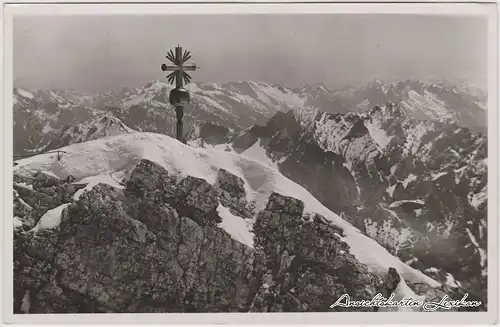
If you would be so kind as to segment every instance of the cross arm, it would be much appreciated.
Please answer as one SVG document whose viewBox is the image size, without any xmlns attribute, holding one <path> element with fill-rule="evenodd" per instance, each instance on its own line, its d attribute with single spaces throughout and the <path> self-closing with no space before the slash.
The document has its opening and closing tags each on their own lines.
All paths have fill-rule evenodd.
<svg viewBox="0 0 500 327">
<path fill-rule="evenodd" d="M 200 68 L 195 65 L 197 64 L 191 64 L 193 65 L 186 66 L 182 66 L 182 69 L 186 71 L 194 71 L 198 68 Z"/>
<path fill-rule="evenodd" d="M 195 64 L 187 66 L 182 65 L 182 66 L 164 65 L 161 66 L 162 71 L 173 71 L 181 69 L 185 71 L 195 71 L 195 70 L 200 67 L 195 66 L 197 65 Z"/>
<path fill-rule="evenodd" d="M 167 65 L 163 64 L 161 67 L 161 70 L 164 71 L 174 71 L 180 68 L 178 67 L 180 66 L 175 66 Z"/>
</svg>

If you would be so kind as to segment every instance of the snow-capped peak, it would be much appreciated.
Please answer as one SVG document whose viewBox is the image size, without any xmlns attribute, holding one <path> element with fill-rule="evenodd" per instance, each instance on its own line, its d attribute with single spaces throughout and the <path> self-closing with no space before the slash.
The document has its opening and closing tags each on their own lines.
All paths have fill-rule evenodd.
<svg viewBox="0 0 500 327">
<path fill-rule="evenodd" d="M 15 96 L 16 94 L 25 98 L 32 99 L 34 99 L 34 95 L 32 93 L 21 88 L 15 88 L 14 91 Z"/>
</svg>

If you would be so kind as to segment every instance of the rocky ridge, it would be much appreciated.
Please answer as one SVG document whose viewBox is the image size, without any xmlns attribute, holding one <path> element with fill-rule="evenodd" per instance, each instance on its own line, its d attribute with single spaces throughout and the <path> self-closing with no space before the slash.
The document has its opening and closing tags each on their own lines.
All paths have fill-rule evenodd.
<svg viewBox="0 0 500 327">
<path fill-rule="evenodd" d="M 242 180 L 226 171 L 220 170 L 214 186 L 202 179 L 189 176 L 182 178 L 170 174 L 166 169 L 144 158 L 135 166 L 121 189 L 100 183 L 89 189 L 82 190 L 84 185 L 74 184 L 72 179 L 62 180 L 43 172 L 34 177 L 15 175 L 16 201 L 26 205 L 15 210 L 18 223 L 14 231 L 14 308 L 16 313 L 187 312 L 230 312 L 325 311 L 343 293 L 347 292 L 360 298 L 370 299 L 377 293 L 388 295 L 402 282 L 393 269 L 385 280 L 374 275 L 349 252 L 349 246 L 342 241 L 343 231 L 318 215 L 312 217 L 303 215 L 304 205 L 302 201 L 275 193 L 271 194 L 265 208 L 258 213 L 254 228 L 254 246 L 250 247 L 235 240 L 220 227 L 219 206 L 226 204 L 230 207 L 242 200 Z M 42 229 L 48 210 L 66 204 L 61 213 L 59 225 Z M 420 286 L 429 299 L 442 295 L 440 291 Z M 252 205 L 247 202 L 248 211 L 232 210 L 243 217 L 251 215 Z"/>
</svg>

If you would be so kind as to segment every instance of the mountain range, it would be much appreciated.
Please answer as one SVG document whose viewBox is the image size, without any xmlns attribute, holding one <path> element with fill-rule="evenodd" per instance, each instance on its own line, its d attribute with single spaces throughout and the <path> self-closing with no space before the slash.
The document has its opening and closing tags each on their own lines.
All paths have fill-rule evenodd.
<svg viewBox="0 0 500 327">
<path fill-rule="evenodd" d="M 67 153 L 60 163 L 47 153 L 18 161 L 15 208 L 19 227 L 16 232 L 23 257 L 32 246 L 23 235 L 42 223 L 47 212 L 58 209 L 62 221 L 57 233 L 48 228 L 45 243 L 63 231 L 71 240 L 79 236 L 72 233 L 77 216 L 84 220 L 94 210 L 102 210 L 91 205 L 96 197 L 125 198 L 152 211 L 164 202 L 203 228 L 210 216 L 228 233 L 237 241 L 263 251 L 268 271 L 238 283 L 260 285 L 245 304 L 239 300 L 228 306 L 235 310 L 238 305 L 244 310 L 323 310 L 320 304 L 305 304 L 289 290 L 304 287 L 301 292 L 316 287 L 312 280 L 318 278 L 325 283 L 338 273 L 325 273 L 336 258 L 325 259 L 316 252 L 298 254 L 311 237 L 329 241 L 337 227 L 343 237 L 364 237 L 363 241 L 347 242 L 360 267 L 365 266 L 379 278 L 393 278 L 405 281 L 415 294 L 436 295 L 437 290 L 460 298 L 466 293 L 486 306 L 487 180 L 486 95 L 478 89 L 444 82 L 401 81 L 390 83 L 376 80 L 365 86 L 330 90 L 321 84 L 293 89 L 260 82 L 192 83 L 187 86 L 192 95 L 192 102 L 185 110 L 186 138 L 190 146 L 181 146 L 169 138 L 157 134 L 174 135 L 175 114 L 168 104 L 169 85 L 156 80 L 140 88 L 96 95 L 60 90 L 31 92 L 14 88 L 14 153 L 28 156 L 63 147 Z M 215 216 L 183 201 L 144 203 L 138 197 L 137 185 L 147 184 L 152 173 L 205 179 L 216 189 L 219 200 L 235 218 L 226 222 L 223 209 Z M 55 186 L 74 190 L 67 199 L 63 195 L 41 207 L 33 205 L 33 198 L 40 198 Z M 279 226 L 299 226 L 298 221 L 313 221 L 313 230 L 320 230 L 324 218 L 335 223 L 332 232 L 316 235 L 307 227 L 284 230 Z M 325 271 L 301 282 L 295 269 L 306 272 L 319 266 Z M 126 216 L 144 222 L 148 231 L 156 228 L 131 208 L 124 208 Z M 375 251 L 374 245 L 366 246 L 368 238 L 380 245 L 373 259 L 362 258 L 368 248 Z M 190 189 L 202 182 L 164 180 L 163 185 L 185 185 Z M 233 181 L 227 198 L 215 176 Z M 19 311 L 30 287 L 18 284 Z M 388 254 L 398 261 L 375 269 L 372 261 L 385 261 Z M 72 199 L 76 186 L 89 193 L 83 201 Z M 433 280 L 422 283 L 407 274 L 408 269 Z M 297 266 L 292 258 L 316 258 Z M 336 244 L 328 249 L 340 257 L 345 257 Z M 295 211 L 302 204 L 315 210 Z M 352 280 L 343 280 L 342 287 L 352 287 Z M 35 310 L 47 311 L 47 300 Z M 147 147 L 142 141 L 157 145 L 157 151 Z M 73 202 L 89 211 L 71 209 Z M 36 184 L 36 172 L 42 172 L 41 183 Z M 112 190 L 103 186 L 95 187 L 98 182 L 112 185 Z M 236 166 L 226 166 L 223 161 L 238 162 Z M 296 303 L 293 309 L 288 308 L 287 300 Z M 188 310 L 176 303 L 175 310 Z M 284 213 L 273 218 L 275 209 Z M 187 153 L 191 159 L 179 162 Z M 394 267 L 398 273 L 386 275 Z M 171 196 L 186 199 L 185 194 Z M 231 294 L 231 302 L 240 297 Z M 249 198 L 240 197 L 244 190 Z M 98 300 L 100 310 L 106 310 Z M 140 308 L 149 307 L 135 303 Z M 295 245 L 286 242 L 290 238 Z"/>
<path fill-rule="evenodd" d="M 279 111 L 287 111 L 294 108 L 313 107 L 329 113 L 345 113 L 355 111 L 365 111 L 376 105 L 381 106 L 388 102 L 396 103 L 409 115 L 417 119 L 426 120 L 443 120 L 455 122 L 474 131 L 484 133 L 486 129 L 486 96 L 476 88 L 468 88 L 440 83 L 427 83 L 411 80 L 389 83 L 377 80 L 362 87 L 350 87 L 335 91 L 331 91 L 321 84 L 294 89 L 260 82 L 234 82 L 225 84 L 205 83 L 192 83 L 187 86 L 192 95 L 191 103 L 185 110 L 185 123 L 189 134 L 205 122 L 215 123 L 236 132 L 257 124 L 264 124 Z M 174 135 L 175 115 L 167 100 L 171 86 L 161 81 L 153 81 L 140 88 L 125 88 L 117 94 L 109 92 L 101 94 L 78 93 L 72 90 L 41 90 L 33 93 L 20 88 L 14 88 L 14 131 L 15 137 L 14 153 L 20 155 L 28 150 L 37 151 L 58 145 L 49 145 L 53 139 L 60 139 L 61 130 L 75 124 L 84 123 L 100 117 L 104 113 L 109 112 L 133 129 L 170 135 Z"/>
</svg>

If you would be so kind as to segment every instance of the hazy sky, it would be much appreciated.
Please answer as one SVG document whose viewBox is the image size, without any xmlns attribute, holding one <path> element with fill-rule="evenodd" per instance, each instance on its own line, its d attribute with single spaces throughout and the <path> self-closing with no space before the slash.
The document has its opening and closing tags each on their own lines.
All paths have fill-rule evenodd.
<svg viewBox="0 0 500 327">
<path fill-rule="evenodd" d="M 331 87 L 365 82 L 374 78 L 397 78 L 422 77 L 455 78 L 467 75 L 485 78 L 487 61 L 487 18 L 474 17 L 387 15 L 325 15 L 269 15 L 139 16 L 76 16 L 28 17 L 16 18 L 14 22 L 14 85 L 33 89 L 59 87 L 90 91 L 116 90 L 126 86 L 139 87 L 154 79 L 165 79 L 165 73 L 161 72 L 160 65 L 166 61 L 165 53 L 179 43 L 193 52 L 192 61 L 202 68 L 192 74 L 194 81 L 225 82 L 239 80 L 258 80 L 273 83 L 280 83 L 291 87 L 322 82 Z"/>
</svg>

